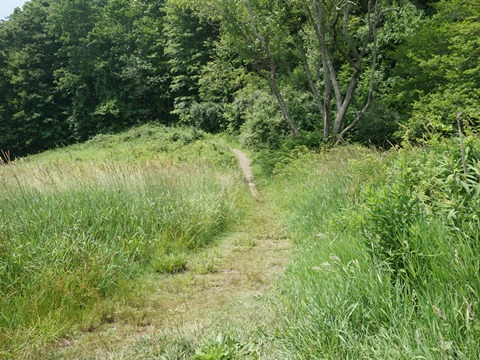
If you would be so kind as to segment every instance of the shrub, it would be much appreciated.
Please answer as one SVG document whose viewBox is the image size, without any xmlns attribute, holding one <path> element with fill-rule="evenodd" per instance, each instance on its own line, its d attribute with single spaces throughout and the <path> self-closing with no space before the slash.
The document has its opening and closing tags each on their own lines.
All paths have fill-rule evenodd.
<svg viewBox="0 0 480 360">
<path fill-rule="evenodd" d="M 218 103 L 210 102 L 193 102 L 190 107 L 189 111 L 188 120 L 184 121 L 185 125 L 192 126 L 210 133 L 217 133 L 222 131 L 227 128 L 227 123 L 225 118 L 224 113 L 223 105 Z"/>
<path fill-rule="evenodd" d="M 466 158 L 467 172 L 463 169 L 459 146 L 450 141 L 439 144 L 431 143 L 426 149 L 409 152 L 399 152 L 390 165 L 390 171 L 380 185 L 376 184 L 365 193 L 363 228 L 367 247 L 375 261 L 386 261 L 392 270 L 395 282 L 399 277 L 415 286 L 420 286 L 417 279 L 421 278 L 422 283 L 435 276 L 434 263 L 442 262 L 439 258 L 452 249 L 463 244 L 477 248 L 479 224 L 478 211 L 480 204 L 478 140 L 467 139 Z M 451 243 L 453 238 L 458 239 L 459 244 Z M 439 232 L 446 235 L 439 236 Z"/>
<path fill-rule="evenodd" d="M 480 303 L 480 293 L 478 245 L 480 234 L 477 220 L 478 208 L 474 194 L 478 186 L 476 153 L 479 148 L 477 139 L 466 139 L 469 184 L 466 190 L 459 180 L 465 181 L 457 142 L 436 143 L 422 149 L 393 150 L 379 159 L 376 155 L 358 147 L 347 146 L 322 152 L 318 155 L 307 154 L 291 160 L 275 177 L 273 197 L 291 237 L 297 242 L 297 251 L 281 282 L 277 297 L 283 319 L 275 336 L 284 346 L 284 353 L 279 358 L 368 359 L 443 358 L 471 359 L 480 357 L 478 344 Z M 451 174 L 457 174 L 442 185 Z M 454 221 L 452 214 L 459 218 Z"/>
<path fill-rule="evenodd" d="M 269 93 L 258 91 L 256 94 L 256 98 L 251 107 L 245 110 L 245 121 L 240 130 L 240 140 L 245 145 L 257 149 L 265 149 L 263 148 L 278 149 L 281 145 L 283 140 L 289 133 L 286 123 L 282 116 L 275 98 Z"/>
<path fill-rule="evenodd" d="M 369 110 L 362 118 L 355 128 L 348 134 L 349 138 L 365 145 L 372 145 L 379 148 L 386 149 L 390 148 L 393 145 L 397 144 L 399 140 L 396 136 L 396 132 L 398 129 L 399 116 L 380 101 L 374 101 Z"/>
</svg>

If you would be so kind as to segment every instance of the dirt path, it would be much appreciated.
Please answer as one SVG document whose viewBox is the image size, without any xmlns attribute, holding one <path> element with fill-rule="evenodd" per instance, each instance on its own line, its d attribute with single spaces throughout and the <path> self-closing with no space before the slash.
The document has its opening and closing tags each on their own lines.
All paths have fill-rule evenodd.
<svg viewBox="0 0 480 360">
<path fill-rule="evenodd" d="M 255 185 L 252 171 L 251 169 L 250 162 L 248 158 L 245 153 L 237 149 L 231 149 L 233 153 L 238 157 L 239 163 L 241 169 L 250 188 L 251 192 L 254 197 L 258 197 L 258 192 Z"/>
<path fill-rule="evenodd" d="M 202 343 L 220 333 L 250 334 L 270 325 L 276 321 L 268 303 L 269 291 L 275 280 L 281 275 L 290 256 L 291 246 L 266 202 L 255 201 L 248 216 L 235 232 L 230 233 L 215 246 L 192 257 L 188 265 L 188 271 L 174 275 L 152 276 L 145 281 L 146 290 L 140 291 L 136 299 L 120 307 L 111 322 L 90 332 L 85 332 L 71 340 L 66 340 L 57 348 L 47 354 L 46 358 L 81 359 L 169 359 L 190 358 Z M 240 150 L 232 150 L 237 156 L 253 196 L 258 196 L 248 158 Z M 272 351 L 265 349 L 265 355 Z"/>
</svg>

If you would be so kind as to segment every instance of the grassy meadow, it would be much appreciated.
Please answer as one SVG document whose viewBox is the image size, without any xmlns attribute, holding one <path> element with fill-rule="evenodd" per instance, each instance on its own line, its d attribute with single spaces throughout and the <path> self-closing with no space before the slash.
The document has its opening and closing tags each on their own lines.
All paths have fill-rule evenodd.
<svg viewBox="0 0 480 360">
<path fill-rule="evenodd" d="M 283 348 L 277 358 L 307 359 L 480 359 L 480 259 L 478 255 L 480 198 L 478 140 L 471 137 L 467 142 L 466 172 L 463 168 L 458 141 L 447 141 L 420 148 L 396 150 L 381 154 L 361 147 L 347 146 L 316 154 L 308 152 L 296 154 L 281 167 L 271 183 L 269 195 L 296 245 L 296 253 L 280 284 L 276 300 L 279 316 L 284 320 L 276 331 L 276 338 Z"/>
<path fill-rule="evenodd" d="M 378 151 L 354 145 L 314 151 L 301 147 L 268 155 L 254 154 L 254 165 L 261 197 L 254 207 L 227 140 L 191 130 L 148 125 L 121 134 L 99 136 L 86 143 L 30 157 L 0 167 L 0 358 L 27 358 L 42 350 L 69 333 L 93 331 L 97 325 L 115 321 L 115 304 L 142 293 L 136 291 L 144 274 L 175 274 L 188 268 L 191 254 L 210 245 L 248 213 L 248 235 L 261 236 L 261 217 L 275 219 L 268 224 L 269 233 L 286 235 L 296 246 L 289 264 L 269 295 L 245 304 L 254 313 L 226 319 L 213 312 L 207 317 L 224 319 L 186 340 L 153 333 L 133 343 L 131 349 L 112 350 L 112 358 L 280 359 L 480 359 L 480 259 L 478 255 L 480 236 L 480 143 L 476 137 L 465 138 L 465 165 L 457 141 L 430 142 L 422 147 Z M 252 209 L 262 209 L 263 215 L 256 215 Z"/>
<path fill-rule="evenodd" d="M 224 141 L 191 130 L 171 129 L 151 125 L 141 127 L 119 135 L 99 136 L 83 144 L 26 158 L 0 167 L 0 358 L 27 358 L 47 343 L 75 330 L 87 331 L 100 323 L 110 321 L 112 309 L 107 303 L 112 299 L 122 299 L 135 285 L 135 280 L 145 272 L 172 273 L 184 270 L 188 265 L 189 254 L 212 243 L 218 236 L 230 228 L 240 214 L 244 187 L 234 158 Z"/>
</svg>

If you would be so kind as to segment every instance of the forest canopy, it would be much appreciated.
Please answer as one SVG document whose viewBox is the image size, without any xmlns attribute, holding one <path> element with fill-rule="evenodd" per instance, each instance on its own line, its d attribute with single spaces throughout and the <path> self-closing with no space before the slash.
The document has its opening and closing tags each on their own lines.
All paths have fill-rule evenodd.
<svg viewBox="0 0 480 360">
<path fill-rule="evenodd" d="M 137 124 L 152 122 L 186 125 L 210 132 L 228 131 L 239 135 L 245 144 L 256 148 L 279 147 L 287 139 L 316 145 L 326 142 L 354 141 L 386 147 L 404 140 L 416 142 L 455 134 L 458 117 L 462 120 L 465 131 L 475 131 L 480 115 L 480 3 L 476 0 L 409 1 L 405 0 L 313 0 L 204 0 L 31 0 L 0 24 L 0 149 L 17 157 L 87 139 L 97 134 L 118 132 Z"/>
</svg>

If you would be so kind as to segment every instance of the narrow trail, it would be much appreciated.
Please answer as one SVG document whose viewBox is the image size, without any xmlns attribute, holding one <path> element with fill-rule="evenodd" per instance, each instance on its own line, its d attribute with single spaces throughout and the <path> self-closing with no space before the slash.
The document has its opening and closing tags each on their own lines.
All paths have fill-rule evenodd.
<svg viewBox="0 0 480 360">
<path fill-rule="evenodd" d="M 83 333 L 77 338 L 63 342 L 45 357 L 69 359 L 113 359 L 188 358 L 182 355 L 182 347 L 193 347 L 204 339 L 220 331 L 231 329 L 240 329 L 253 332 L 276 321 L 269 311 L 267 301 L 272 284 L 282 273 L 290 257 L 291 245 L 268 205 L 265 201 L 255 201 L 246 218 L 238 229 L 222 238 L 217 245 L 193 256 L 189 262 L 188 271 L 180 274 L 157 276 L 147 279 L 146 287 L 150 290 L 137 294 L 146 297 L 121 307 L 118 314 L 110 323 L 92 331 Z M 240 166 L 253 196 L 258 200 L 260 195 L 256 187 L 247 156 L 239 150 L 232 149 L 238 158 Z"/>
<path fill-rule="evenodd" d="M 238 158 L 240 167 L 249 186 L 251 192 L 254 197 L 258 198 L 259 193 L 258 192 L 255 185 L 252 171 L 249 160 L 245 153 L 237 149 L 231 149 L 231 150 L 237 157 Z"/>
</svg>

